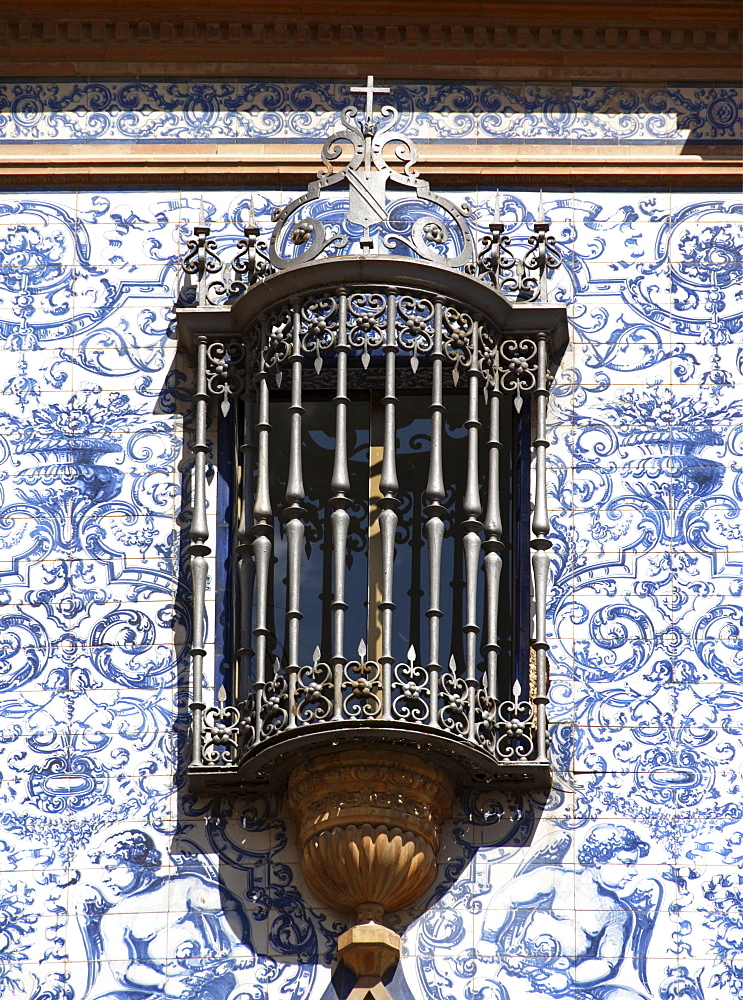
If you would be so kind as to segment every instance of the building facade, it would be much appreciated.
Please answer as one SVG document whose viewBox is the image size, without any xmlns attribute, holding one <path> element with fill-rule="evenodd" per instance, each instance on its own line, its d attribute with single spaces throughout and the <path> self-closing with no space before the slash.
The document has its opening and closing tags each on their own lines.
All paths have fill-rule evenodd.
<svg viewBox="0 0 743 1000">
<path fill-rule="evenodd" d="M 368 14 L 310 5 L 249 18 L 224 5 L 189 17 L 168 3 L 157 17 L 145 9 L 120 18 L 94 8 L 1 10 L 11 55 L 0 91 L 0 306 L 2 469 L 0 488 L 0 993 L 26 1000 L 349 1000 L 545 1000 L 722 1000 L 743 995 L 743 611 L 743 400 L 743 203 L 739 193 L 741 110 L 734 4 L 619 5 L 601 18 L 585 4 L 538 5 L 526 15 L 514 5 L 463 5 L 456 17 L 442 5 L 378 5 Z M 317 172 L 320 148 L 371 71 L 400 115 L 398 130 L 418 145 L 420 175 L 453 204 L 466 205 L 473 238 L 480 246 L 495 218 L 523 249 L 536 221 L 548 222 L 563 262 L 549 274 L 549 304 L 566 312 L 571 335 L 550 388 L 546 483 L 552 547 L 547 609 L 551 786 L 532 791 L 497 782 L 487 789 L 459 788 L 442 833 L 435 883 L 415 904 L 386 917 L 403 942 L 402 959 L 367 989 L 335 960 L 336 939 L 350 918 L 317 898 L 303 875 L 294 820 L 282 795 L 189 785 L 192 613 L 188 551 L 192 509 L 195 362 L 177 336 L 174 312 L 195 227 L 233 245 L 253 223 L 267 236 L 275 213 L 298 196 Z M 207 461 L 210 539 L 204 703 L 216 705 L 226 669 L 218 651 L 226 620 L 218 485 L 225 461 L 214 450 Z"/>
</svg>

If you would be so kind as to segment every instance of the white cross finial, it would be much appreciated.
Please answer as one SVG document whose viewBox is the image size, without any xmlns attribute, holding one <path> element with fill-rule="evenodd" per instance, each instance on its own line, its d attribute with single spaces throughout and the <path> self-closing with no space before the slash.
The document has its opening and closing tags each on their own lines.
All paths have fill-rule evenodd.
<svg viewBox="0 0 743 1000">
<path fill-rule="evenodd" d="M 374 79 L 373 75 L 368 75 L 366 87 L 350 87 L 350 93 L 362 93 L 366 95 L 366 107 L 365 112 L 367 120 L 371 120 L 373 109 L 374 94 L 381 94 L 390 93 L 390 88 L 380 87 L 374 87 Z"/>
</svg>

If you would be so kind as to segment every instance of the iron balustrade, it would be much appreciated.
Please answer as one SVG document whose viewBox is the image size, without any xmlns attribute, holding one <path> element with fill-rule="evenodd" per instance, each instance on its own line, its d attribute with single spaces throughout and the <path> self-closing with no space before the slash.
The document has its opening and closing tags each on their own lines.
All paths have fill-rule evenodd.
<svg viewBox="0 0 743 1000">
<path fill-rule="evenodd" d="M 305 733 L 317 740 L 358 739 L 424 743 L 435 753 L 459 758 L 472 776 L 487 776 L 497 766 L 546 765 L 547 644 L 543 633 L 550 545 L 545 483 L 546 419 L 550 358 L 556 347 L 553 330 L 503 331 L 491 317 L 450 294 L 395 285 L 349 283 L 292 294 L 257 313 L 239 338 L 197 333 L 196 433 L 191 557 L 194 597 L 193 769 L 236 770 L 255 781 Z M 204 647 L 202 634 L 206 587 L 206 480 L 207 422 L 210 400 L 240 421 L 239 461 L 235 479 L 241 495 L 236 531 L 236 601 L 239 631 L 232 704 L 223 689 L 217 704 L 207 707 L 201 695 Z M 518 413 L 530 397 L 534 467 L 531 523 L 534 669 L 526 685 L 500 664 L 499 620 L 502 549 L 500 426 L 506 406 Z M 427 560 L 424 649 L 393 642 L 395 559 L 403 469 L 398 468 L 397 417 L 401 394 L 412 384 L 425 387 L 429 465 L 422 507 Z M 376 386 L 381 393 L 382 457 L 377 500 L 380 542 L 379 578 L 370 582 L 369 601 L 379 620 L 379 636 L 370 652 L 367 627 L 348 629 L 347 550 L 352 503 L 348 456 L 349 395 Z M 322 390 L 332 411 L 334 455 L 328 494 L 332 572 L 332 638 L 328 648 L 304 659 L 300 656 L 302 565 L 307 525 L 307 478 L 317 473 L 303 464 L 306 393 Z M 447 393 L 464 396 L 466 472 L 461 488 L 461 519 L 452 532 L 443 461 L 443 430 Z M 447 532 L 461 548 L 463 584 L 462 656 L 442 656 L 442 548 Z M 281 659 L 272 655 L 273 636 L 268 620 L 272 566 L 277 561 L 276 525 L 285 539 L 278 574 L 286 579 L 286 639 Z M 288 444 L 283 497 L 276 503 L 271 406 L 283 408 Z"/>
</svg>

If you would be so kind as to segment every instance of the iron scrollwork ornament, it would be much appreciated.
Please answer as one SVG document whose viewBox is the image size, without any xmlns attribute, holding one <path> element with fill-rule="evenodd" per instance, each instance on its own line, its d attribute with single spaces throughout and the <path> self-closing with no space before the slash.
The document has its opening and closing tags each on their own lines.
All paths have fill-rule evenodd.
<svg viewBox="0 0 743 1000">
<path fill-rule="evenodd" d="M 239 737 L 241 714 L 237 707 L 226 704 L 227 696 L 225 689 L 221 687 L 218 693 L 218 705 L 207 708 L 203 716 L 203 732 L 202 757 L 205 763 L 224 766 L 235 762 L 239 747 Z"/>
<path fill-rule="evenodd" d="M 232 300 L 273 274 L 303 265 L 323 256 L 354 255 L 378 255 L 385 250 L 477 276 L 504 294 L 513 296 L 520 302 L 547 302 L 549 276 L 562 265 L 562 254 L 541 209 L 520 258 L 515 251 L 515 239 L 501 220 L 498 196 L 495 219 L 481 242 L 483 247 L 478 254 L 473 236 L 471 205 L 457 205 L 432 190 L 414 167 L 418 160 L 417 148 L 410 138 L 395 130 L 400 115 L 390 104 L 374 111 L 373 95 L 388 92 L 387 88 L 375 88 L 370 76 L 365 88 L 351 88 L 366 95 L 365 112 L 351 104 L 341 111 L 341 127 L 326 140 L 321 151 L 322 169 L 304 194 L 272 212 L 273 229 L 267 244 L 261 240 L 251 200 L 249 220 L 232 261 L 223 262 L 209 226 L 202 219 L 189 243 L 183 269 L 189 275 L 197 275 L 197 299 L 199 308 L 215 307 Z M 388 154 L 398 162 L 393 166 L 387 161 Z M 414 369 L 419 350 L 411 358 Z M 345 153 L 349 161 L 338 166 Z"/>
<path fill-rule="evenodd" d="M 535 342 L 529 339 L 509 339 L 501 343 L 499 349 L 499 364 L 500 384 L 503 391 L 514 394 L 514 406 L 517 412 L 521 410 L 523 402 L 523 395 L 532 392 L 536 386 L 537 370 L 537 346 Z"/>
<path fill-rule="evenodd" d="M 203 223 L 194 228 L 194 237 L 187 242 L 187 253 L 182 265 L 183 272 L 190 276 L 196 276 L 197 288 L 197 302 L 199 307 L 206 307 L 217 303 L 212 297 L 213 286 L 217 285 L 219 290 L 223 290 L 223 282 L 219 279 L 210 280 L 210 276 L 217 274 L 221 276 L 223 269 L 223 263 L 219 255 L 217 241 L 211 238 L 211 228 Z"/>
<path fill-rule="evenodd" d="M 231 400 L 241 395 L 245 389 L 247 352 L 245 346 L 241 341 L 235 339 L 226 341 L 212 341 L 207 348 L 207 384 L 210 394 L 220 399 L 220 406 L 224 417 L 229 413 Z"/>
<path fill-rule="evenodd" d="M 234 296 L 241 293 L 259 281 L 274 273 L 274 269 L 270 261 L 266 244 L 260 238 L 260 228 L 256 223 L 253 204 L 251 199 L 249 220 L 248 224 L 244 229 L 244 237 L 237 242 L 237 253 L 232 263 L 232 268 L 234 279 L 230 287 L 230 294 Z"/>
<path fill-rule="evenodd" d="M 550 224 L 545 221 L 534 221 L 532 235 L 528 236 L 526 249 L 523 258 L 519 258 L 514 251 L 513 237 L 507 233 L 505 224 L 498 220 L 489 224 L 489 233 L 481 239 L 482 247 L 477 259 L 477 273 L 481 279 L 490 282 L 500 293 L 511 295 L 518 301 L 528 303 L 547 302 L 549 297 L 548 281 L 551 274 L 562 266 L 562 253 L 554 236 L 549 234 Z"/>
</svg>

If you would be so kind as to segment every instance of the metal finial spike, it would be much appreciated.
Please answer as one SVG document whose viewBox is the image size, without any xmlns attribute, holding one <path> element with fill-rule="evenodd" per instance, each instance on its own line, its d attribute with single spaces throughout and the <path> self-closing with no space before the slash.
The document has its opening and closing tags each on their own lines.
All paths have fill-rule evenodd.
<svg viewBox="0 0 743 1000">
<path fill-rule="evenodd" d="M 200 199 L 199 225 L 201 227 L 205 227 L 205 213 L 203 195 Z"/>
<path fill-rule="evenodd" d="M 417 655 L 415 647 L 412 643 L 408 649 L 407 658 L 411 665 L 415 662 Z"/>
<path fill-rule="evenodd" d="M 365 640 L 361 639 L 358 646 L 358 652 L 359 660 L 363 662 L 366 658 L 366 645 Z"/>
<path fill-rule="evenodd" d="M 251 227 L 255 227 L 256 223 L 254 209 L 254 200 L 252 194 L 250 198 L 249 212 L 249 216 L 248 225 Z"/>
<path fill-rule="evenodd" d="M 494 222 L 499 225 L 501 221 L 500 196 L 499 187 L 496 191 L 495 207 L 494 218 Z"/>
<path fill-rule="evenodd" d="M 518 679 L 515 679 L 513 686 L 513 691 L 514 701 L 518 701 L 520 697 L 521 693 L 521 687 L 520 683 Z"/>
<path fill-rule="evenodd" d="M 456 661 L 454 656 L 453 653 L 450 657 L 449 664 L 449 668 L 452 672 L 456 672 Z"/>
<path fill-rule="evenodd" d="M 217 695 L 218 701 L 222 704 L 226 703 L 227 698 L 227 694 L 224 685 L 221 685 L 218 691 Z"/>
<path fill-rule="evenodd" d="M 316 646 L 313 652 L 312 658 L 315 665 L 319 662 L 321 655 L 321 651 L 319 647 L 320 646 Z"/>
<path fill-rule="evenodd" d="M 540 188 L 539 202 L 538 215 L 537 222 L 544 222 L 544 210 L 543 189 Z"/>
</svg>

